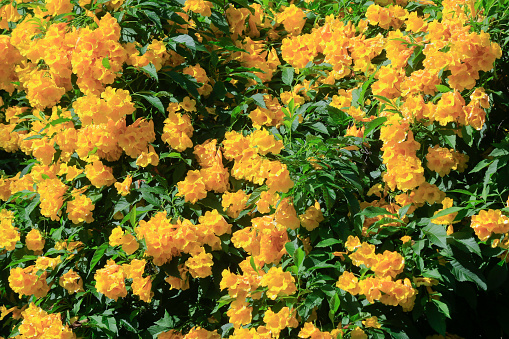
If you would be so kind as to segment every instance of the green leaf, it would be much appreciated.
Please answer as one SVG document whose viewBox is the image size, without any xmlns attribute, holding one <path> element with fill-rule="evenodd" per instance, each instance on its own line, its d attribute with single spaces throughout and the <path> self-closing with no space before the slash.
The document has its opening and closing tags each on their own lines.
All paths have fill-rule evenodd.
<svg viewBox="0 0 509 339">
<path fill-rule="evenodd" d="M 491 178 L 494 173 L 498 170 L 498 166 L 499 160 L 495 159 L 489 166 L 486 172 L 484 179 L 482 194 L 482 197 L 484 201 L 486 201 L 489 190 L 488 184 L 491 182 Z"/>
<path fill-rule="evenodd" d="M 162 28 L 161 20 L 160 19 L 160 15 L 159 15 L 155 12 L 147 10 L 144 10 L 145 15 L 154 23 L 155 23 L 158 30 L 161 30 Z"/>
<path fill-rule="evenodd" d="M 171 38 L 174 42 L 181 43 L 183 44 L 190 49 L 191 53 L 194 55 L 197 49 L 197 46 L 195 41 L 191 36 L 186 34 L 182 34 Z"/>
<path fill-rule="evenodd" d="M 476 164 L 476 165 L 469 173 L 469 174 L 478 172 L 484 168 L 490 165 L 490 160 L 485 159 Z"/>
<path fill-rule="evenodd" d="M 451 207 L 442 210 L 437 213 L 438 214 L 433 215 L 432 219 L 433 219 L 444 216 L 450 214 L 458 212 L 464 209 L 463 207 Z"/>
<path fill-rule="evenodd" d="M 324 298 L 324 296 L 321 292 L 320 290 L 315 290 L 310 294 L 306 296 L 305 305 L 311 309 L 320 305 L 322 302 Z"/>
<path fill-rule="evenodd" d="M 146 72 L 149 76 L 158 82 L 159 80 L 156 68 L 155 67 L 152 63 L 149 63 L 149 64 L 143 67 L 141 67 L 142 70 Z"/>
<path fill-rule="evenodd" d="M 440 312 L 446 316 L 446 317 L 451 319 L 449 308 L 447 304 L 439 300 L 433 299 L 432 298 L 432 302 L 436 305 Z"/>
<path fill-rule="evenodd" d="M 316 123 L 309 125 L 309 127 L 321 133 L 328 135 L 330 135 L 326 127 L 323 123 L 319 122 L 316 122 Z"/>
<path fill-rule="evenodd" d="M 442 133 L 442 136 L 447 145 L 454 149 L 456 148 L 456 134 L 448 134 Z"/>
<path fill-rule="evenodd" d="M 441 335 L 445 336 L 446 334 L 446 326 L 445 317 L 443 313 L 439 310 L 438 306 L 433 303 L 428 303 L 426 306 L 426 313 L 428 320 L 429 323 L 432 328 Z"/>
<path fill-rule="evenodd" d="M 425 55 L 422 52 L 423 49 L 422 46 L 417 46 L 414 50 L 412 54 L 409 58 L 408 61 L 408 65 L 414 70 L 416 70 L 420 66 L 422 61 L 425 59 Z"/>
<path fill-rule="evenodd" d="M 432 243 L 440 247 L 445 248 L 447 247 L 447 234 L 446 229 L 444 225 L 440 225 L 431 223 L 429 225 L 423 228 L 423 232 L 427 235 L 431 243 Z"/>
<path fill-rule="evenodd" d="M 146 330 L 155 338 L 157 338 L 157 335 L 161 333 L 169 330 L 169 328 L 163 327 L 158 325 L 154 325 L 150 327 Z"/>
<path fill-rule="evenodd" d="M 137 215 L 136 210 L 136 205 L 134 205 L 131 210 L 130 213 L 130 220 L 129 218 L 132 227 L 134 228 L 136 225 L 136 219 Z"/>
<path fill-rule="evenodd" d="M 285 248 L 287 252 L 290 256 L 293 256 L 296 249 L 295 244 L 292 242 L 288 242 L 285 244 Z"/>
<path fill-rule="evenodd" d="M 223 82 L 219 81 L 218 81 L 214 84 L 213 91 L 213 92 L 215 95 L 219 100 L 223 100 L 225 97 L 227 93 L 227 90 Z"/>
<path fill-rule="evenodd" d="M 455 232 L 448 238 L 453 239 L 452 244 L 462 250 L 466 249 L 466 252 L 474 253 L 480 257 L 482 257 L 481 249 L 478 244 L 477 239 L 467 232 Z"/>
<path fill-rule="evenodd" d="M 257 105 L 263 108 L 267 108 L 264 99 L 264 95 L 260 93 L 257 93 L 250 97 L 250 98 L 254 100 Z"/>
<path fill-rule="evenodd" d="M 409 209 L 412 205 L 413 204 L 409 204 L 409 205 L 404 206 L 398 210 L 398 215 L 399 219 L 401 219 L 405 216 Z"/>
<path fill-rule="evenodd" d="M 197 83 L 190 80 L 186 76 L 182 74 L 177 72 L 169 71 L 170 72 L 165 72 L 162 74 L 168 75 L 174 81 L 180 85 L 183 89 L 187 91 L 193 96 L 197 98 L 199 97 L 199 94 L 197 90 L 198 86 Z"/>
<path fill-rule="evenodd" d="M 90 269 L 89 274 L 91 273 L 94 268 L 102 258 L 107 249 L 109 245 L 109 243 L 107 242 L 105 242 L 99 246 L 94 253 L 94 254 L 90 263 Z"/>
<path fill-rule="evenodd" d="M 290 66 L 291 67 L 287 67 L 283 68 L 282 75 L 282 80 L 285 85 L 291 86 L 294 78 L 294 68 Z"/>
<path fill-rule="evenodd" d="M 176 320 L 179 319 L 174 316 L 170 316 L 167 310 L 165 310 L 165 312 L 164 317 L 159 320 L 155 322 L 155 324 L 169 330 L 169 329 L 173 329 L 176 325 Z"/>
<path fill-rule="evenodd" d="M 297 248 L 294 253 L 293 258 L 294 256 L 294 262 L 295 264 L 298 268 L 299 272 L 301 271 L 303 267 L 303 263 L 306 255 L 305 254 L 304 250 L 301 248 Z"/>
<path fill-rule="evenodd" d="M 371 131 L 375 130 L 378 126 L 382 125 L 387 119 L 387 117 L 379 117 L 369 122 L 366 127 L 364 134 L 364 136 L 368 136 L 371 132 Z"/>
<path fill-rule="evenodd" d="M 32 136 L 25 138 L 22 140 L 27 140 L 25 141 L 36 139 L 41 139 L 44 137 L 41 135 L 32 135 Z"/>
<path fill-rule="evenodd" d="M 158 198 L 158 196 L 153 194 L 149 191 L 150 187 L 146 186 L 139 188 L 139 191 L 142 195 L 143 199 L 147 201 L 148 203 L 153 205 L 156 206 L 160 206 L 160 201 Z"/>
<path fill-rule="evenodd" d="M 120 319 L 120 325 L 124 328 L 128 330 L 129 332 L 138 333 L 138 330 L 125 319 Z"/>
<path fill-rule="evenodd" d="M 393 214 L 389 212 L 385 209 L 380 207 L 373 206 L 369 206 L 360 212 L 359 215 L 362 215 L 368 218 L 373 218 L 382 215 L 387 215 L 398 216 L 395 214 Z"/>
<path fill-rule="evenodd" d="M 460 281 L 470 281 L 475 283 L 484 290 L 487 290 L 487 286 L 486 281 L 484 277 L 478 268 L 477 268 L 472 264 L 466 261 L 460 262 L 456 256 L 450 259 L 450 263 L 452 267 L 452 272 L 455 277 Z"/>
<path fill-rule="evenodd" d="M 329 302 L 330 306 L 330 311 L 334 314 L 337 312 L 341 303 L 341 302 L 338 295 L 337 296 L 337 292 L 330 300 Z"/>
<path fill-rule="evenodd" d="M 439 92 L 444 93 L 452 91 L 452 89 L 444 85 L 436 85 L 436 88 Z"/>
<path fill-rule="evenodd" d="M 251 256 L 250 260 L 250 264 L 253 269 L 254 269 L 257 274 L 258 272 L 258 267 L 257 269 L 256 264 L 254 260 L 254 256 Z"/>
<path fill-rule="evenodd" d="M 160 113 L 165 114 L 165 110 L 163 105 L 160 99 L 157 97 L 153 95 L 147 95 L 136 93 L 132 94 L 135 95 L 143 97 L 145 99 L 152 105 L 156 108 L 157 108 Z"/>
<path fill-rule="evenodd" d="M 318 243 L 315 247 L 321 248 L 322 247 L 329 247 L 335 244 L 342 243 L 340 240 L 332 238 L 327 239 L 323 240 L 322 241 Z"/>
<path fill-rule="evenodd" d="M 102 60 L 102 64 L 105 68 L 109 70 L 111 67 L 109 62 L 109 58 L 108 57 L 104 57 Z"/>
<path fill-rule="evenodd" d="M 363 83 L 362 87 L 354 89 L 352 92 L 352 103 L 353 107 L 364 106 L 364 99 L 366 92 L 371 84 L 375 79 L 375 75 L 380 67 L 380 64 L 378 68 L 378 69 L 369 76 L 368 80 Z"/>
</svg>

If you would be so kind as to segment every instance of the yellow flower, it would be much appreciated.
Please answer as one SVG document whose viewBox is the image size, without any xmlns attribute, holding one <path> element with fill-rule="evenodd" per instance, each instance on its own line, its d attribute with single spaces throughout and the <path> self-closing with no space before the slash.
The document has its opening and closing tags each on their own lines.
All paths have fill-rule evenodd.
<svg viewBox="0 0 509 339">
<path fill-rule="evenodd" d="M 171 105 L 167 107 L 169 113 L 167 118 L 164 122 L 163 133 L 161 137 L 163 142 L 167 143 L 173 148 L 179 152 L 181 152 L 188 148 L 194 146 L 190 138 L 193 134 L 194 129 L 191 123 L 190 117 L 186 114 L 182 114 L 174 112 Z"/>
<path fill-rule="evenodd" d="M 474 230 L 475 233 L 481 241 L 486 241 L 490 237 L 492 233 L 499 234 L 503 234 L 509 231 L 509 218 L 502 214 L 500 210 L 490 210 L 482 210 L 476 215 L 472 216 L 471 222 L 471 226 Z"/>
<path fill-rule="evenodd" d="M 27 248 L 30 250 L 35 251 L 35 252 L 40 251 L 44 248 L 45 242 L 45 240 L 40 232 L 36 229 L 32 229 L 27 235 L 25 240 Z"/>
<path fill-rule="evenodd" d="M 82 195 L 78 189 L 72 192 L 73 199 L 67 203 L 67 209 L 68 217 L 74 224 L 78 224 L 82 222 L 90 223 L 94 221 L 93 212 L 92 212 L 95 208 L 90 198 L 83 194 Z"/>
<path fill-rule="evenodd" d="M 186 111 L 187 112 L 192 112 L 196 111 L 196 101 L 188 96 L 186 96 L 180 104 L 180 107 Z"/>
<path fill-rule="evenodd" d="M 187 0 L 185 1 L 185 5 L 183 8 L 184 11 L 191 11 L 202 15 L 207 17 L 211 16 L 211 8 L 213 7 L 213 3 L 209 1 L 201 0 Z"/>
<path fill-rule="evenodd" d="M 139 248 L 139 244 L 134 236 L 130 234 L 125 234 L 122 238 L 122 250 L 127 253 L 126 254 L 130 255 L 135 252 Z"/>
<path fill-rule="evenodd" d="M 193 278 L 204 278 L 213 274 L 211 268 L 213 264 L 212 258 L 212 254 L 206 253 L 204 249 L 201 249 L 198 254 L 194 254 L 186 261 L 186 265 L 189 269 L 189 271 Z"/>
<path fill-rule="evenodd" d="M 59 281 L 59 285 L 66 289 L 69 293 L 69 294 L 73 294 L 79 292 L 84 292 L 83 285 L 83 281 L 79 275 L 71 269 L 66 273 L 60 277 Z"/>
<path fill-rule="evenodd" d="M 372 317 L 365 319 L 367 320 L 362 321 L 362 323 L 365 327 L 380 328 L 381 328 L 381 326 L 379 322 L 378 323 L 378 319 L 376 316 L 372 316 Z"/>
<path fill-rule="evenodd" d="M 57 265 L 59 265 L 62 261 L 60 257 L 61 256 L 59 256 L 55 258 L 51 258 L 43 256 L 37 258 L 35 264 L 35 268 L 39 270 L 45 270 L 48 268 L 52 269 L 51 270 L 55 269 Z"/>
<path fill-rule="evenodd" d="M 355 250 L 357 248 L 361 247 L 361 243 L 359 238 L 356 236 L 354 236 L 350 235 L 350 237 L 349 235 L 345 244 L 346 249 L 351 252 Z"/>
<path fill-rule="evenodd" d="M 72 339 L 77 338 L 71 330 L 70 330 L 68 325 L 64 325 L 61 320 L 61 315 L 58 313 L 49 314 L 37 306 L 33 303 L 30 304 L 21 314 L 23 320 L 19 328 L 20 337 L 27 338 L 31 337 L 34 338 L 42 338 L 50 335 L 57 338 L 65 338 Z"/>
<path fill-rule="evenodd" d="M 142 301 L 149 303 L 154 294 L 151 289 L 152 287 L 152 282 L 151 278 L 148 276 L 143 278 L 141 277 L 133 278 L 133 282 L 131 286 L 133 291 L 133 294 L 138 295 Z"/>
<path fill-rule="evenodd" d="M 100 161 L 96 161 L 91 164 L 86 165 L 85 172 L 87 177 L 93 185 L 99 188 L 105 185 L 109 186 L 115 183 L 116 181 L 114 177 L 112 172 L 112 168 L 106 166 Z"/>
<path fill-rule="evenodd" d="M 400 240 L 404 243 L 406 243 L 412 240 L 412 238 L 410 236 L 406 235 L 400 238 Z"/>
<path fill-rule="evenodd" d="M 324 219 L 323 215 L 321 211 L 320 206 L 318 202 L 315 202 L 315 205 L 307 208 L 304 214 L 299 216 L 301 223 L 301 225 L 307 229 L 308 231 L 312 231 L 314 229 L 320 225 L 318 224 L 324 220 Z"/>
<path fill-rule="evenodd" d="M 283 269 L 280 267 L 271 267 L 267 273 L 263 276 L 259 285 L 268 287 L 267 295 L 270 299 L 275 300 L 279 296 L 288 296 L 294 294 L 297 290 L 295 284 L 295 280 L 290 272 L 283 272 Z"/>
<path fill-rule="evenodd" d="M 199 200 L 205 198 L 207 195 L 207 191 L 201 175 L 199 170 L 192 170 L 187 173 L 185 180 L 177 183 L 178 191 L 177 196 L 184 196 L 186 202 L 195 203 Z"/>
<path fill-rule="evenodd" d="M 114 185 L 120 195 L 125 196 L 129 194 L 130 192 L 132 181 L 132 176 L 130 175 L 128 175 L 124 180 L 123 182 L 116 182 Z"/>
<path fill-rule="evenodd" d="M 356 327 L 350 334 L 350 338 L 355 339 L 367 339 L 368 337 L 365 333 L 360 327 Z"/>
<path fill-rule="evenodd" d="M 347 271 L 344 271 L 342 275 L 341 275 L 336 283 L 336 287 L 337 287 L 350 293 L 353 295 L 359 294 L 360 290 L 358 283 L 359 282 L 357 277 L 352 273 Z"/>
<path fill-rule="evenodd" d="M 113 260 L 109 259 L 105 267 L 96 271 L 94 277 L 96 281 L 96 287 L 97 291 L 103 294 L 107 297 L 116 300 L 120 297 L 124 297 L 128 294 L 125 285 L 125 275 L 123 270 L 121 266 L 116 264 Z"/>
<path fill-rule="evenodd" d="M 28 296 L 33 295 L 38 298 L 44 297 L 49 291 L 49 287 L 46 281 L 46 278 L 48 274 L 46 271 L 39 275 L 37 273 L 38 269 L 34 266 L 29 266 L 25 268 L 17 267 L 10 270 L 9 279 L 8 277 L 9 285 L 13 291 L 17 293 L 21 296 L 26 295 Z"/>
</svg>

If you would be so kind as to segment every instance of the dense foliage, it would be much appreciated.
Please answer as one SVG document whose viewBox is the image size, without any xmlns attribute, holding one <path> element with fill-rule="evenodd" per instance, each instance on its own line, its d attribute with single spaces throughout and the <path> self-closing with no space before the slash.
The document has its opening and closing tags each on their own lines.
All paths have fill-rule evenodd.
<svg viewBox="0 0 509 339">
<path fill-rule="evenodd" d="M 509 245 L 509 158 L 507 73 L 508 7 L 504 1 L 482 0 L 273 1 L 135 0 L 5 0 L 0 5 L 0 334 L 7 338 L 378 338 L 491 338 L 509 335 L 508 279 Z"/>
</svg>

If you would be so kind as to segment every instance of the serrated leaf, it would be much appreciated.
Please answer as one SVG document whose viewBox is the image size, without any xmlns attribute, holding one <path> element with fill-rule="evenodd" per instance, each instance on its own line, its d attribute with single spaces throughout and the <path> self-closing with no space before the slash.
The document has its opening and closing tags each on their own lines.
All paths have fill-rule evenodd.
<svg viewBox="0 0 509 339">
<path fill-rule="evenodd" d="M 373 218 L 382 215 L 387 215 L 398 216 L 395 214 L 393 214 L 389 212 L 385 209 L 380 207 L 373 206 L 369 206 L 363 210 L 358 214 L 361 215 L 362 215 L 368 218 Z"/>
<path fill-rule="evenodd" d="M 121 324 L 123 328 L 127 329 L 129 332 L 138 333 L 138 332 L 135 327 L 131 325 L 128 321 L 124 319 L 120 319 L 120 324 Z"/>
<path fill-rule="evenodd" d="M 250 98 L 254 100 L 257 105 L 263 108 L 267 108 L 264 99 L 264 95 L 260 93 L 257 93 L 250 97 Z"/>
<path fill-rule="evenodd" d="M 288 242 L 285 244 L 285 248 L 287 252 L 290 256 L 294 256 L 293 255 L 296 249 L 295 244 L 292 242 Z"/>
<path fill-rule="evenodd" d="M 195 97 L 199 97 L 199 94 L 197 90 L 198 86 L 196 83 L 190 80 L 185 76 L 182 74 L 177 72 L 169 71 L 170 72 L 165 72 L 164 74 L 169 76 L 174 81 L 180 85 L 184 90 L 188 91 L 191 95 Z"/>
<path fill-rule="evenodd" d="M 328 135 L 330 135 L 329 132 L 324 124 L 320 122 L 316 122 L 316 123 L 309 125 L 309 127 L 321 133 Z"/>
<path fill-rule="evenodd" d="M 446 316 L 446 317 L 451 319 L 450 313 L 448 305 L 441 301 L 440 300 L 432 299 L 432 301 L 438 308 L 440 312 Z"/>
<path fill-rule="evenodd" d="M 285 85 L 291 86 L 294 78 L 294 68 L 292 67 L 284 67 L 282 73 L 282 80 Z"/>
<path fill-rule="evenodd" d="M 458 212 L 464 209 L 462 208 L 464 207 L 452 207 L 441 210 L 437 214 L 433 215 L 432 219 L 433 219 L 444 216 L 450 214 Z"/>
<path fill-rule="evenodd" d="M 452 272 L 455 277 L 460 281 L 470 281 L 475 283 L 484 290 L 487 290 L 487 285 L 484 277 L 480 271 L 473 265 L 467 262 L 461 262 L 455 257 L 450 259 L 450 263 L 452 267 Z"/>
<path fill-rule="evenodd" d="M 409 204 L 409 205 L 404 206 L 398 210 L 398 215 L 399 219 L 401 219 L 405 216 L 409 209 L 412 205 L 413 204 Z"/>
<path fill-rule="evenodd" d="M 154 325 L 150 327 L 146 330 L 154 337 L 155 337 L 159 334 L 168 330 L 169 330 L 168 328 L 157 325 Z"/>
<path fill-rule="evenodd" d="M 304 303 L 308 308 L 313 309 L 313 308 L 318 306 L 321 305 L 322 302 L 324 298 L 323 294 L 318 290 L 314 290 L 311 294 L 306 295 L 306 298 Z"/>
<path fill-rule="evenodd" d="M 167 329 L 171 329 L 175 327 L 176 324 L 175 321 L 174 317 L 171 317 L 166 309 L 165 312 L 164 317 L 155 322 L 155 324 L 162 327 Z"/>
<path fill-rule="evenodd" d="M 444 225 L 440 225 L 431 223 L 429 225 L 423 228 L 423 231 L 427 236 L 431 243 L 432 243 L 440 247 L 445 248 L 447 247 L 447 233 L 446 229 Z"/>
<path fill-rule="evenodd" d="M 94 268 L 102 258 L 104 255 L 109 245 L 109 243 L 107 242 L 105 242 L 98 247 L 94 253 L 94 254 L 90 263 L 90 269 L 89 274 L 91 273 Z"/>
<path fill-rule="evenodd" d="M 379 117 L 369 122 L 366 127 L 364 134 L 364 136 L 368 136 L 371 132 L 379 126 L 383 124 L 387 119 L 387 117 Z"/>
<path fill-rule="evenodd" d="M 483 185 L 482 196 L 483 200 L 486 201 L 489 190 L 488 184 L 491 182 L 491 178 L 494 173 L 498 170 L 498 166 L 499 160 L 495 159 L 489 166 L 485 174 Z"/>
<path fill-rule="evenodd" d="M 147 201 L 148 203 L 153 205 L 155 206 L 159 206 L 160 204 L 160 202 L 157 196 L 151 193 L 146 189 L 149 187 L 141 187 L 139 190 L 139 191 L 142 195 L 143 199 Z"/>
<path fill-rule="evenodd" d="M 190 49 L 193 54 L 193 56 L 197 48 L 195 40 L 189 35 L 185 34 L 181 34 L 183 35 L 176 36 L 171 38 L 174 42 L 181 43 L 183 44 Z"/>
<path fill-rule="evenodd" d="M 441 335 L 445 336 L 446 334 L 446 326 L 445 317 L 443 313 L 441 313 L 436 305 L 432 303 L 428 303 L 426 309 L 426 314 L 430 325 L 435 331 Z"/>
<path fill-rule="evenodd" d="M 164 114 L 165 112 L 164 106 L 159 98 L 152 95 L 151 96 L 137 93 L 133 94 L 144 98 L 146 100 L 153 106 L 158 109 L 158 111 Z"/>
<path fill-rule="evenodd" d="M 158 82 L 159 80 L 156 68 L 155 67 L 152 63 L 149 63 L 149 64 L 143 67 L 141 67 L 142 70 L 146 72 L 149 76 Z"/>
<path fill-rule="evenodd" d="M 306 255 L 303 249 L 301 248 L 297 248 L 294 253 L 293 258 L 294 256 L 294 262 L 295 264 L 298 268 L 299 272 L 301 271 L 303 267 L 303 263 Z"/>
<path fill-rule="evenodd" d="M 476 165 L 469 173 L 469 174 L 478 172 L 484 168 L 490 165 L 490 160 L 485 159 L 476 164 Z"/>
<path fill-rule="evenodd" d="M 152 11 L 146 10 L 144 10 L 145 15 L 154 23 L 156 24 L 158 30 L 162 29 L 162 23 L 161 25 L 160 15 Z"/>
<path fill-rule="evenodd" d="M 340 240 L 332 238 L 327 239 L 323 240 L 322 241 L 318 243 L 315 247 L 319 248 L 324 247 L 329 247 L 335 244 L 342 243 Z"/>
<path fill-rule="evenodd" d="M 449 237 L 454 240 L 453 245 L 455 241 L 456 242 L 460 244 L 466 248 L 469 252 L 474 253 L 480 257 L 482 257 L 482 255 L 481 250 L 477 241 L 470 233 L 464 232 L 455 232 Z"/>
</svg>

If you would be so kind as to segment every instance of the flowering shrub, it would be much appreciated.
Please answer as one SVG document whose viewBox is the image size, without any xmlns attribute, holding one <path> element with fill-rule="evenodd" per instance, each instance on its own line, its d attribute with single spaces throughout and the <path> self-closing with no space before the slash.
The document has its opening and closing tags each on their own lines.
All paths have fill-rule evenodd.
<svg viewBox="0 0 509 339">
<path fill-rule="evenodd" d="M 492 337 L 509 335 L 506 316 L 509 233 L 508 164 L 509 140 L 503 115 L 509 105 L 503 71 L 508 21 L 500 1 L 406 0 L 347 1 L 231 2 L 192 0 L 63 0 L 11 1 L 0 1 L 0 334 L 7 338 L 349 338 Z"/>
</svg>

